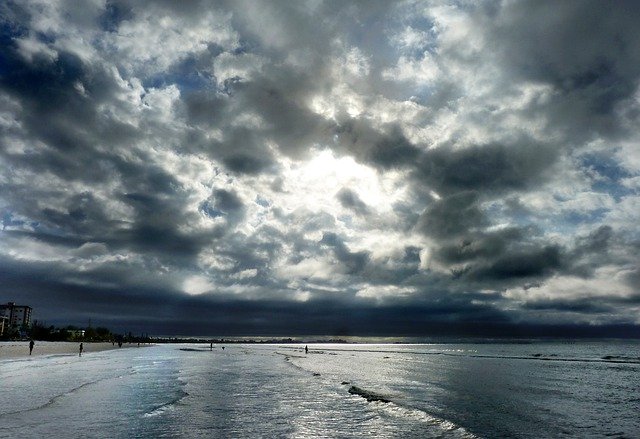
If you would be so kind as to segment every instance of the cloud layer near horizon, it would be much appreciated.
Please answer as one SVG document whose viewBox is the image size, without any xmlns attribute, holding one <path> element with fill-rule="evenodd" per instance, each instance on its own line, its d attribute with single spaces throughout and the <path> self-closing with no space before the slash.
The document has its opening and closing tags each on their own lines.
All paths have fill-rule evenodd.
<svg viewBox="0 0 640 439">
<path fill-rule="evenodd" d="M 122 328 L 136 324 L 167 333 L 246 332 L 430 332 L 438 323 L 463 328 L 498 325 L 631 325 L 640 323 L 640 191 L 640 81 L 640 8 L 635 2 L 330 2 L 238 2 L 50 1 L 4 2 L 0 7 L 0 200 L 3 224 L 0 236 L 0 299 L 30 303 L 40 320 L 80 322 L 90 318 Z"/>
</svg>

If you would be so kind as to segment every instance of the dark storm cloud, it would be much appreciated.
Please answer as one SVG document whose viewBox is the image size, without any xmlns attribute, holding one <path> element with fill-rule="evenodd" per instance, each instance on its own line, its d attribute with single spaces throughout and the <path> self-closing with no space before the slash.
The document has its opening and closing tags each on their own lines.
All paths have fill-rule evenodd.
<svg viewBox="0 0 640 439">
<path fill-rule="evenodd" d="M 225 95 L 206 91 L 201 93 L 192 92 L 187 94 L 183 101 L 184 106 L 187 113 L 186 117 L 193 125 L 206 127 L 211 126 L 216 126 L 222 118 L 228 105 L 228 100 Z"/>
<path fill-rule="evenodd" d="M 77 55 L 60 50 L 54 60 L 36 54 L 30 62 L 17 53 L 15 44 L 10 44 L 2 51 L 4 67 L 0 80 L 0 89 L 16 100 L 20 107 L 14 116 L 21 123 L 28 142 L 32 144 L 28 155 L 17 155 L 3 150 L 4 158 L 17 169 L 24 167 L 45 172 L 49 171 L 62 178 L 69 180 L 82 180 L 89 182 L 108 179 L 110 175 L 108 168 L 103 165 L 115 160 L 110 151 L 95 147 L 102 143 L 116 145 L 126 141 L 133 141 L 138 135 L 131 127 L 113 118 L 98 114 L 95 107 L 107 101 L 116 88 L 113 77 L 101 67 L 87 65 Z"/>
<path fill-rule="evenodd" d="M 481 228 L 484 216 L 478 214 L 477 210 L 468 211 L 474 197 L 467 194 L 451 200 L 439 200 L 423 214 L 423 221 L 420 225 L 424 233 L 435 238 L 440 244 L 434 253 L 436 259 L 450 266 L 452 275 L 457 279 L 486 282 L 487 286 L 495 283 L 506 282 L 510 284 L 528 279 L 542 279 L 557 273 L 567 273 L 588 277 L 593 274 L 593 270 L 602 264 L 606 256 L 613 234 L 611 226 L 601 226 L 587 236 L 577 237 L 569 248 L 541 240 L 540 231 L 530 227 L 519 228 L 514 227 L 491 231 L 486 231 Z"/>
<path fill-rule="evenodd" d="M 634 324 L 638 301 L 637 189 L 636 127 L 640 113 L 636 95 L 640 71 L 640 8 L 633 2 L 530 2 L 433 5 L 429 3 L 262 2 L 147 2 L 110 0 L 93 4 L 6 2 L 0 5 L 0 210 L 3 218 L 0 251 L 0 296 L 34 305 L 40 318 L 64 324 L 90 318 L 125 328 L 169 334 L 471 334 L 591 334 L 583 322 Z M 343 159 L 354 159 L 362 173 L 349 173 Z M 602 330 L 620 334 L 630 329 L 623 325 Z"/>
<path fill-rule="evenodd" d="M 595 302 L 592 300 L 567 301 L 559 300 L 553 301 L 540 301 L 527 303 L 523 306 L 527 309 L 541 311 L 553 311 L 574 312 L 595 314 L 599 314 L 611 312 L 614 308 L 612 306 L 599 302 Z"/>
<path fill-rule="evenodd" d="M 172 308 L 171 304 L 180 300 L 180 295 L 168 285 L 164 285 L 152 276 L 140 279 L 126 278 L 131 274 L 120 265 L 104 269 L 99 273 L 92 272 L 80 275 L 61 266 L 34 263 L 29 265 L 3 264 L 0 273 L 7 288 L 21 291 L 20 300 L 32 303 L 38 303 L 33 315 L 34 319 L 48 324 L 65 325 L 69 324 L 84 325 L 88 319 L 92 319 L 98 325 L 114 320 L 123 320 L 132 325 L 137 321 L 156 320 L 149 316 L 149 309 L 154 308 L 158 301 L 168 303 L 166 310 L 155 308 L 160 317 L 165 316 L 168 309 Z M 126 325 L 118 325 L 120 331 L 126 330 Z M 148 270 L 150 267 L 139 267 L 138 269 Z"/>
<path fill-rule="evenodd" d="M 245 210 L 242 200 L 232 191 L 221 189 L 215 189 L 211 196 L 200 205 L 200 210 L 206 215 L 213 218 L 220 217 L 225 217 L 230 224 L 235 224 L 243 219 Z"/>
<path fill-rule="evenodd" d="M 339 148 L 343 148 L 348 152 L 364 162 L 373 164 L 377 167 L 386 168 L 403 167 L 411 165 L 419 155 L 419 149 L 408 141 L 397 127 L 387 127 L 387 132 L 376 130 L 367 121 L 359 119 L 346 119 L 338 123 L 334 130 L 337 136 Z"/>
<path fill-rule="evenodd" d="M 134 209 L 135 214 L 134 221 L 130 224 L 124 225 L 112 231 L 103 240 L 118 248 L 130 248 L 135 251 L 155 253 L 157 257 L 172 259 L 177 263 L 182 258 L 195 258 L 205 244 L 205 236 L 196 233 L 192 234 L 180 231 L 180 226 L 186 225 L 190 220 L 190 215 L 181 211 L 180 199 L 175 196 L 164 196 L 160 193 L 152 195 L 147 193 L 129 193 L 121 195 L 121 200 Z M 217 231 L 213 231 L 211 236 L 215 236 Z"/>
<path fill-rule="evenodd" d="M 510 145 L 499 144 L 477 145 L 452 151 L 444 148 L 431 149 L 420 158 L 417 174 L 428 184 L 439 192 L 448 193 L 475 190 L 485 193 L 501 192 L 515 190 L 522 190 L 535 183 L 539 183 L 554 163 L 558 155 L 554 148 L 524 140 L 519 140 Z"/>
<path fill-rule="evenodd" d="M 603 253 L 607 251 L 609 247 L 614 234 L 612 227 L 603 224 L 587 236 L 578 238 L 575 253 L 578 255 L 596 253 Z"/>
<path fill-rule="evenodd" d="M 116 126 L 102 127 L 96 123 L 101 115 L 95 110 L 97 105 L 108 100 L 117 89 L 113 76 L 100 65 L 87 64 L 77 55 L 69 51 L 57 50 L 55 57 L 45 54 L 33 54 L 30 60 L 20 54 L 14 40 L 2 50 L 3 69 L 0 78 L 0 87 L 10 95 L 16 97 L 23 105 L 22 117 L 28 128 L 38 134 L 50 145 L 63 150 L 74 149 L 80 146 L 69 139 L 70 135 L 75 133 L 68 133 L 68 125 L 77 126 L 79 133 L 81 127 L 88 125 L 95 129 L 104 128 L 99 134 L 106 135 L 110 139 L 119 132 Z M 50 124 L 42 124 L 43 117 Z"/>
<path fill-rule="evenodd" d="M 375 286 L 386 286 L 390 285 L 405 286 L 409 286 L 423 288 L 425 284 L 415 278 L 419 273 L 420 259 L 419 252 L 419 248 L 410 246 L 404 248 L 400 256 L 396 257 L 389 257 L 379 260 L 371 260 L 367 263 L 365 268 L 360 274 L 361 280 Z"/>
<path fill-rule="evenodd" d="M 193 145 L 214 159 L 220 160 L 230 171 L 241 174 L 256 174 L 269 171 L 274 164 L 272 153 L 269 149 L 268 142 L 275 142 L 281 152 L 294 157 L 306 156 L 309 146 L 328 133 L 329 128 L 323 118 L 311 112 L 303 102 L 313 88 L 312 78 L 302 73 L 275 69 L 266 71 L 249 82 L 240 82 L 232 86 L 226 98 L 219 95 L 211 96 L 210 92 L 190 93 L 186 100 L 186 116 L 189 124 L 197 124 L 197 129 L 191 134 Z M 226 124 L 242 114 L 247 109 L 261 118 L 260 127 L 249 127 L 245 126 L 227 127 Z M 224 129 L 224 139 L 211 142 L 203 138 L 199 130 L 220 127 Z M 229 105 L 230 99 L 235 104 Z"/>
<path fill-rule="evenodd" d="M 106 31 L 112 32 L 117 30 L 122 21 L 133 19 L 134 15 L 131 6 L 124 2 L 113 0 L 106 0 L 105 9 L 99 18 L 99 22 Z"/>
<path fill-rule="evenodd" d="M 628 285 L 632 287 L 636 287 L 640 282 L 640 268 L 632 270 L 630 273 L 627 274 L 626 279 Z M 638 301 L 640 301 L 640 297 L 638 297 Z"/>
<path fill-rule="evenodd" d="M 273 158 L 266 145 L 263 135 L 260 131 L 246 127 L 225 128 L 225 139 L 212 141 L 205 138 L 202 130 L 224 127 L 226 119 L 233 117 L 233 108 L 229 108 L 228 102 L 229 98 L 217 93 L 213 94 L 209 91 L 199 93 L 191 92 L 186 95 L 184 102 L 186 112 L 185 118 L 193 127 L 188 136 L 187 143 L 189 149 L 202 152 L 213 158 L 221 161 L 229 171 L 240 174 L 258 174 L 267 170 L 274 165 Z"/>
<path fill-rule="evenodd" d="M 370 212 L 368 206 L 360 198 L 357 193 L 347 188 L 342 188 L 336 195 L 342 206 L 348 209 L 352 210 L 357 214 L 362 215 L 366 215 Z"/>
<path fill-rule="evenodd" d="M 320 242 L 322 244 L 332 248 L 336 258 L 343 266 L 346 273 L 352 275 L 360 273 L 362 271 L 369 260 L 369 255 L 366 251 L 355 252 L 351 252 L 340 237 L 334 233 L 329 232 L 325 232 Z"/>
<path fill-rule="evenodd" d="M 576 136 L 582 136 L 594 131 L 615 135 L 620 129 L 616 113 L 616 108 L 634 93 L 640 72 L 640 33 L 634 24 L 640 17 L 640 10 L 633 1 L 618 2 L 615 7 L 599 2 L 547 2 L 529 1 L 497 8 L 483 19 L 494 21 L 495 25 L 488 28 L 487 35 L 501 56 L 501 60 L 512 73 L 526 79 L 551 85 L 557 93 L 545 106 L 549 116 L 549 122 L 560 126 Z"/>
<path fill-rule="evenodd" d="M 229 258 L 234 261 L 233 273 L 249 269 L 256 269 L 268 272 L 269 268 L 269 262 L 277 257 L 281 249 L 282 245 L 279 241 L 285 238 L 275 230 L 266 228 L 258 232 L 255 240 L 246 240 L 240 235 L 227 236 L 225 240 L 225 244 L 218 247 L 219 254 Z M 266 240 L 267 237 L 276 237 L 280 240 Z"/>
<path fill-rule="evenodd" d="M 114 77 L 99 65 L 89 65 L 71 52 L 58 51 L 55 59 L 38 56 L 29 61 L 17 53 L 16 45 L 12 44 L 4 50 L 5 69 L 0 79 L 0 87 L 21 104 L 21 111 L 15 115 L 22 124 L 29 143 L 42 142 L 42 147 L 34 147 L 30 154 L 20 156 L 9 153 L 4 156 L 16 171 L 23 169 L 44 173 L 49 172 L 65 180 L 79 180 L 92 185 L 105 182 L 114 177 L 119 178 L 129 192 L 119 199 L 136 210 L 135 224 L 130 227 L 109 219 L 106 209 L 90 190 L 68 197 L 55 189 L 27 188 L 34 193 L 39 193 L 42 201 L 46 195 L 61 195 L 65 205 L 62 209 L 46 208 L 36 211 L 33 206 L 25 206 L 23 211 L 41 224 L 72 235 L 72 241 L 85 240 L 102 240 L 110 243 L 116 248 L 127 247 L 144 251 L 172 252 L 178 255 L 196 255 L 200 247 L 197 237 L 186 235 L 175 230 L 186 219 L 179 207 L 180 203 L 171 197 L 179 192 L 179 184 L 173 176 L 156 166 L 123 160 L 116 148 L 125 142 L 140 139 L 141 134 L 129 126 L 96 110 L 99 105 L 109 102 L 118 90 Z M 15 205 L 19 205 L 24 201 L 14 198 Z"/>
<path fill-rule="evenodd" d="M 86 238 L 75 236 L 60 236 L 62 235 L 52 233 L 48 230 L 43 230 L 36 226 L 35 226 L 33 231 L 13 230 L 3 230 L 7 237 L 22 237 L 31 239 L 51 245 L 72 248 L 78 247 L 86 242 Z"/>
<path fill-rule="evenodd" d="M 469 233 L 460 240 L 443 245 L 438 252 L 438 257 L 448 263 L 457 263 L 480 259 L 490 259 L 503 254 L 508 248 L 512 242 L 517 242 L 522 240 L 527 230 L 515 228 L 509 228 L 494 232 L 476 233 Z"/>
<path fill-rule="evenodd" d="M 556 246 L 544 246 L 543 248 L 537 249 L 527 249 L 526 253 L 525 251 L 504 254 L 489 266 L 476 272 L 471 274 L 472 277 L 483 279 L 503 279 L 539 277 L 552 272 L 562 267 L 563 261 L 562 253 L 560 248 Z"/>
<path fill-rule="evenodd" d="M 526 238 L 526 230 L 512 229 L 494 233 L 486 233 L 464 236 L 460 240 L 443 246 L 436 252 L 435 257 L 439 260 L 452 265 L 451 272 L 452 276 L 457 279 L 466 279 L 474 282 L 479 281 L 487 286 L 491 285 L 496 286 L 502 283 L 510 284 L 519 283 L 533 279 L 543 279 L 560 271 L 570 270 L 572 263 L 564 248 L 556 245 L 535 243 Z"/>
<path fill-rule="evenodd" d="M 424 329 L 439 329 L 445 334 L 458 331 L 456 321 L 460 318 L 469 325 L 480 327 L 486 323 L 507 322 L 508 318 L 489 306 L 473 305 L 464 297 L 439 298 L 418 304 L 401 302 L 381 307 L 364 302 L 338 302 L 334 300 L 318 300 L 308 303 L 269 300 L 255 301 L 244 301 L 222 295 L 210 297 L 186 297 L 172 286 L 152 277 L 140 279 L 127 279 L 123 277 L 122 266 L 103 267 L 99 273 L 91 273 L 79 278 L 75 272 L 48 264 L 32 264 L 27 267 L 4 262 L 0 274 L 10 288 L 22 288 L 24 301 L 36 300 L 42 304 L 34 318 L 49 324 L 83 323 L 92 318 L 95 324 L 112 324 L 123 330 L 135 328 L 145 332 L 169 331 L 173 334 L 198 335 L 210 333 L 221 334 L 275 334 L 279 335 L 292 333 L 349 335 L 361 333 L 410 335 L 423 333 Z M 179 315 L 190 315 L 190 322 L 187 326 Z M 113 281 L 127 281 L 126 289 Z M 48 289 L 47 298 L 41 297 L 41 289 Z M 150 307 L 156 310 L 153 316 L 147 315 Z M 157 301 L 162 301 L 162 307 L 156 308 Z"/>
<path fill-rule="evenodd" d="M 180 304 L 177 309 L 193 316 L 193 323 L 187 327 L 181 326 L 179 321 L 169 322 L 174 334 L 194 335 L 203 334 L 242 334 L 244 330 L 257 335 L 273 335 L 300 334 L 345 336 L 361 334 L 380 335 L 413 335 L 427 333 L 438 335 L 463 335 L 472 327 L 484 332 L 493 325 L 504 328 L 496 314 L 492 313 L 482 316 L 482 310 L 478 307 L 462 310 L 456 308 L 455 312 L 473 314 L 477 317 L 463 323 L 449 321 L 441 316 L 448 315 L 451 309 L 428 306 L 417 306 L 375 307 L 365 303 L 356 305 L 337 304 L 333 301 L 316 301 L 304 304 L 287 302 L 263 301 L 259 303 L 231 300 L 210 302 L 203 299 L 193 299 Z M 151 327 L 163 327 L 150 322 Z M 213 310 L 205 313 L 204 308 Z M 493 328 L 496 334 L 498 328 Z"/>
<path fill-rule="evenodd" d="M 313 88 L 310 77 L 296 72 L 276 70 L 269 75 L 261 77 L 256 81 L 238 84 L 232 95 L 240 101 L 242 106 L 257 112 L 264 120 L 266 127 L 262 133 L 265 139 L 272 139 L 283 153 L 296 157 L 304 156 L 309 148 L 323 129 L 324 124 L 323 119 L 311 111 L 301 101 L 308 98 L 308 94 Z"/>
<path fill-rule="evenodd" d="M 463 228 L 464 233 L 446 235 L 447 240 L 443 240 L 441 246 L 433 253 L 436 259 L 453 267 L 451 272 L 454 277 L 483 282 L 487 285 L 504 282 L 508 284 L 534 279 L 541 279 L 560 273 L 589 277 L 593 275 L 594 270 L 609 258 L 607 254 L 613 234 L 611 226 L 602 226 L 585 236 L 578 236 L 569 248 L 541 240 L 540 231 L 532 228 L 508 228 L 495 231 L 482 231 L 470 232 L 468 228 Z"/>
<path fill-rule="evenodd" d="M 487 225 L 487 219 L 478 204 L 479 200 L 479 194 L 474 191 L 464 191 L 433 202 L 425 211 L 421 216 L 418 226 L 419 230 L 427 235 L 442 238 L 455 237 L 475 228 L 480 228 Z"/>
</svg>

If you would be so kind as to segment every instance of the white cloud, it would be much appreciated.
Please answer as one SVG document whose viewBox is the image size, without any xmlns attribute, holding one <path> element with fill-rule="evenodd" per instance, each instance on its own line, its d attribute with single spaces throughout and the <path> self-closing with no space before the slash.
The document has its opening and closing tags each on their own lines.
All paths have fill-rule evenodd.
<svg viewBox="0 0 640 439">
<path fill-rule="evenodd" d="M 245 53 L 234 55 L 228 52 L 225 52 L 215 58 L 213 65 L 213 71 L 216 76 L 218 83 L 220 84 L 229 79 L 236 78 L 236 77 L 247 80 L 251 79 L 254 72 L 258 72 L 265 61 L 259 56 L 249 53 Z"/>
<path fill-rule="evenodd" d="M 146 75 L 158 73 L 189 56 L 204 52 L 212 43 L 228 50 L 238 47 L 238 37 L 231 27 L 231 14 L 209 11 L 186 19 L 152 7 L 138 11 L 133 19 L 123 21 L 118 28 L 117 32 L 106 36 L 103 44 L 109 49 L 114 51 L 114 56 L 127 71 Z"/>
<path fill-rule="evenodd" d="M 182 284 L 182 288 L 184 292 L 190 295 L 200 295 L 209 292 L 213 290 L 214 286 L 207 277 L 199 275 L 193 275 L 186 277 Z"/>
<path fill-rule="evenodd" d="M 367 286 L 359 290 L 356 294 L 357 297 L 372 299 L 379 301 L 390 298 L 400 298 L 414 294 L 415 292 L 413 288 L 402 287 L 386 285 L 387 286 Z"/>
<path fill-rule="evenodd" d="M 383 70 L 382 75 L 385 79 L 395 81 L 409 81 L 413 82 L 417 85 L 424 87 L 428 86 L 435 80 L 440 79 L 441 73 L 433 57 L 426 52 L 423 57 L 419 60 L 401 56 L 398 60 L 397 64 L 394 68 Z"/>
</svg>

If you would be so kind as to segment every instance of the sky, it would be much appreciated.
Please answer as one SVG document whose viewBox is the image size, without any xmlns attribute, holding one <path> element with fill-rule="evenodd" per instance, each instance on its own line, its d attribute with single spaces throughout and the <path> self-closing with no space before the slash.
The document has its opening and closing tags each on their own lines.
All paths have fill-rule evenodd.
<svg viewBox="0 0 640 439">
<path fill-rule="evenodd" d="M 34 318 L 47 324 L 99 325 L 122 331 L 187 335 L 227 334 L 424 335 L 640 335 L 640 6 L 637 2 L 565 1 L 197 1 L 11 0 L 0 3 L 0 301 L 32 305 Z"/>
</svg>

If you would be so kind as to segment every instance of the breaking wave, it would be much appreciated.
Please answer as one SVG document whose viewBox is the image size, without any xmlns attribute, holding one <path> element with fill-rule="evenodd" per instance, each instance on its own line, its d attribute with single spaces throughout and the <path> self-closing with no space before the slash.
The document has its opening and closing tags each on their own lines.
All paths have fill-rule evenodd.
<svg viewBox="0 0 640 439">
<path fill-rule="evenodd" d="M 450 421 L 439 418 L 419 409 L 410 407 L 406 407 L 392 400 L 391 397 L 353 385 L 348 388 L 348 393 L 359 396 L 374 404 L 377 409 L 381 411 L 384 415 L 397 418 L 403 418 L 415 422 L 433 427 L 447 434 L 447 437 L 469 438 L 469 439 L 477 437 L 462 427 Z M 342 384 L 349 384 L 346 381 Z"/>
<path fill-rule="evenodd" d="M 167 402 L 156 406 L 147 412 L 143 414 L 143 417 L 153 417 L 161 415 L 175 408 L 176 405 L 189 396 L 189 393 L 183 390 L 182 390 L 179 395 Z"/>
</svg>

